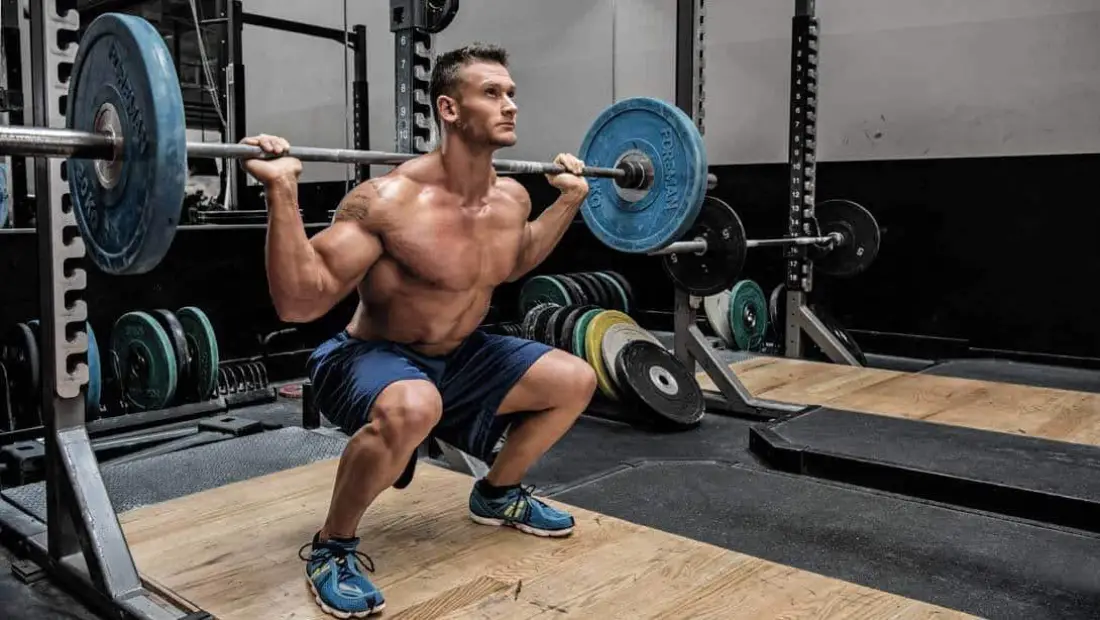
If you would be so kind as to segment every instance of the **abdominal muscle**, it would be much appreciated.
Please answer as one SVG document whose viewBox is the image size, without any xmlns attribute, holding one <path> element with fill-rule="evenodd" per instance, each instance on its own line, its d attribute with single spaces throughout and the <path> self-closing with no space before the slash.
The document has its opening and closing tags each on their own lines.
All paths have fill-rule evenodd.
<svg viewBox="0 0 1100 620">
<path fill-rule="evenodd" d="M 432 356 L 444 355 L 456 349 L 481 323 L 488 311 L 494 286 L 477 281 L 476 273 L 460 278 L 466 282 L 428 282 L 406 272 L 394 261 L 386 257 L 375 266 L 358 288 L 360 303 L 348 327 L 351 337 L 367 340 L 385 340 L 406 345 L 422 354 Z"/>
</svg>

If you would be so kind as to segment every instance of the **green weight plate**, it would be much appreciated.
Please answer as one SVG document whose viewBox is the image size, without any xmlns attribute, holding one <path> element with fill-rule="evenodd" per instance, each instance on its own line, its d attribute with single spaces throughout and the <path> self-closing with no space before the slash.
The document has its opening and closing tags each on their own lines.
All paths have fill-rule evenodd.
<svg viewBox="0 0 1100 620">
<path fill-rule="evenodd" d="M 734 343 L 737 349 L 747 351 L 758 351 L 764 342 L 768 327 L 768 302 L 761 288 L 752 280 L 742 280 L 737 283 L 731 291 L 729 306 L 729 321 Z"/>
<path fill-rule="evenodd" d="M 190 387 L 193 391 L 185 396 L 204 400 L 209 399 L 215 392 L 220 361 L 219 349 L 215 330 L 208 316 L 197 307 L 184 307 L 177 310 L 175 315 L 183 329 L 187 343 L 189 366 L 188 370 Z"/>
<path fill-rule="evenodd" d="M 587 359 L 586 350 L 586 337 L 588 326 L 592 319 L 605 310 L 600 307 L 596 307 L 586 311 L 578 318 L 574 327 L 573 336 L 573 354 L 583 359 Z"/>
<path fill-rule="evenodd" d="M 562 323 L 561 330 L 558 336 L 559 348 L 564 350 L 574 352 L 574 336 L 575 328 L 579 318 L 587 311 L 598 308 L 597 306 L 591 304 L 572 306 L 570 310 L 566 315 Z"/>
<path fill-rule="evenodd" d="M 532 308 L 542 303 L 551 303 L 561 306 L 571 305 L 573 302 L 566 287 L 553 276 L 541 275 L 528 279 L 521 288 L 519 295 L 520 312 L 525 314 Z"/>
<path fill-rule="evenodd" d="M 111 348 L 118 357 L 122 394 L 127 401 L 140 410 L 152 410 L 165 408 L 171 402 L 176 390 L 178 378 L 175 355 L 168 334 L 153 317 L 144 312 L 137 311 L 124 314 L 115 322 L 111 336 Z"/>
</svg>

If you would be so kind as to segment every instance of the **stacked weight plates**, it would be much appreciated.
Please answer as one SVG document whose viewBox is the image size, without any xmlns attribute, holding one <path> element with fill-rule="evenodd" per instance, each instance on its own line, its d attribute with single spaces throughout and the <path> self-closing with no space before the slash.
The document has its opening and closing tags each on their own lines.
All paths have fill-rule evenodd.
<svg viewBox="0 0 1100 620">
<path fill-rule="evenodd" d="M 561 304 L 550 301 L 537 302 L 526 314 L 522 326 L 523 337 L 567 351 L 588 362 L 595 372 L 599 391 L 605 398 L 621 403 L 633 422 L 641 426 L 666 429 L 691 428 L 698 424 L 704 413 L 703 395 L 692 373 L 651 334 L 637 325 L 636 321 L 623 311 L 592 304 Z"/>
<path fill-rule="evenodd" d="M 704 298 L 704 309 L 708 322 L 721 341 L 729 348 L 743 351 L 758 352 L 764 349 L 770 323 L 769 304 L 761 288 L 753 280 L 740 280 L 729 290 Z"/>
<path fill-rule="evenodd" d="M 592 305 L 598 307 L 617 310 L 629 314 L 635 306 L 635 302 L 632 287 L 625 277 L 614 271 L 598 271 L 534 276 L 525 281 L 519 293 L 519 312 L 525 316 L 538 304 L 549 303 L 564 306 Z"/>
</svg>

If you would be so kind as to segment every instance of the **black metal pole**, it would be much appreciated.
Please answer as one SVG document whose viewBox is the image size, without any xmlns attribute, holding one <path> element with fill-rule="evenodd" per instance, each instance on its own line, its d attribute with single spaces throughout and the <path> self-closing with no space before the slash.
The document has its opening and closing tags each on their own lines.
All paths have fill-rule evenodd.
<svg viewBox="0 0 1100 620">
<path fill-rule="evenodd" d="M 354 136 L 355 150 L 370 150 L 369 103 L 369 86 L 367 70 L 368 63 L 367 40 L 367 33 L 365 25 L 355 25 L 354 30 L 354 60 L 353 85 Z M 361 165 L 356 167 L 356 182 L 360 183 L 370 178 L 370 165 Z"/>
</svg>

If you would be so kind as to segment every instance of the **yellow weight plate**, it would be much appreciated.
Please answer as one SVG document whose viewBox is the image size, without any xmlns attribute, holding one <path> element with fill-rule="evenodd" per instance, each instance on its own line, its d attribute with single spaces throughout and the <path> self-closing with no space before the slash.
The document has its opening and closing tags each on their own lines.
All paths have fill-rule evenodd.
<svg viewBox="0 0 1100 620">
<path fill-rule="evenodd" d="M 585 335 L 585 353 L 587 361 L 595 371 L 599 389 L 604 395 L 613 400 L 618 400 L 612 379 L 603 359 L 602 350 L 602 339 L 612 325 L 623 323 L 638 325 L 633 318 L 623 312 L 615 310 L 605 310 L 594 317 L 588 325 Z"/>
</svg>

